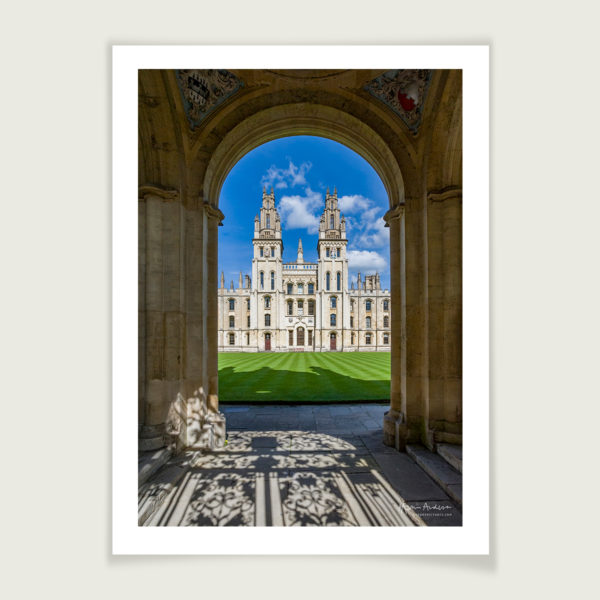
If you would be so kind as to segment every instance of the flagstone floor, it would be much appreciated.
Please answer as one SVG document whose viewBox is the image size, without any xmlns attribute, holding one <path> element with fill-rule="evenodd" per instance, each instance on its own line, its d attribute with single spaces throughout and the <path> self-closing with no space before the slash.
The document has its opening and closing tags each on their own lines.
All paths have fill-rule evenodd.
<svg viewBox="0 0 600 600">
<path fill-rule="evenodd" d="M 228 442 L 224 449 L 216 451 L 187 451 L 172 458 L 147 481 L 139 487 L 139 525 L 152 526 L 458 526 L 462 524 L 462 511 L 448 496 L 408 455 L 383 445 L 381 438 L 383 415 L 389 406 L 373 404 L 346 405 L 253 406 L 243 405 L 220 406 L 227 419 Z"/>
</svg>

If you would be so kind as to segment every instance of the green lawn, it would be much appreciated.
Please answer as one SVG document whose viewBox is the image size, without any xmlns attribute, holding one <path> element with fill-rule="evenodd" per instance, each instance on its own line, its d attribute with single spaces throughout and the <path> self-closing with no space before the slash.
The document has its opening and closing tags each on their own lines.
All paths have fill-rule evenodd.
<svg viewBox="0 0 600 600">
<path fill-rule="evenodd" d="M 219 353 L 219 399 L 223 402 L 288 402 L 293 403 L 316 402 L 389 401 L 390 385 L 390 353 L 369 353 L 363 352 L 339 353 L 292 352 L 288 353 Z"/>
</svg>

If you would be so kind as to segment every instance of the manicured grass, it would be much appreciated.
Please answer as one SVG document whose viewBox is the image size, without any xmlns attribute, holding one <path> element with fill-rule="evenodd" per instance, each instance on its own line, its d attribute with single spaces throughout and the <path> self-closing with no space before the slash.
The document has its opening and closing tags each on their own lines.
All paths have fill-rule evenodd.
<svg viewBox="0 0 600 600">
<path fill-rule="evenodd" d="M 221 402 L 262 402 L 308 403 L 315 402 L 388 401 L 390 392 L 390 354 L 361 352 L 345 353 L 331 353 L 294 352 L 290 353 L 219 353 L 219 398 Z"/>
</svg>

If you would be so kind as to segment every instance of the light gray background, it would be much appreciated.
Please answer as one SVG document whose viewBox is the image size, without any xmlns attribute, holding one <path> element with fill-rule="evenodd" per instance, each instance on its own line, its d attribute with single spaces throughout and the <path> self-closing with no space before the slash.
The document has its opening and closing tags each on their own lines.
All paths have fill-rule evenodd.
<svg viewBox="0 0 600 600">
<path fill-rule="evenodd" d="M 1 220 L 3 391 L 2 541 L 4 582 L 10 598 L 173 598 L 178 597 L 369 598 L 402 597 L 486 598 L 587 596 L 596 583 L 597 485 L 598 379 L 599 299 L 598 255 L 598 148 L 597 15 L 590 2 L 420 2 L 336 1 L 204 3 L 106 0 L 96 3 L 57 1 L 13 4 L 2 17 L 2 216 Z M 110 99 L 110 46 L 114 43 L 337 43 L 391 44 L 412 43 L 491 43 L 492 115 L 492 555 L 488 557 L 110 557 Z"/>
</svg>

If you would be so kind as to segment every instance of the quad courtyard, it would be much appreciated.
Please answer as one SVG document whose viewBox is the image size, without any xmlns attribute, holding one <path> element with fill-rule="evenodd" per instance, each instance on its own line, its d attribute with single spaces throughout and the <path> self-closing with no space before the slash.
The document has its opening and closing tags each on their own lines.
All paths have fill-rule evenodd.
<svg viewBox="0 0 600 600">
<path fill-rule="evenodd" d="M 221 403 L 259 402 L 264 403 L 327 403 L 377 401 L 389 403 L 390 383 L 390 353 L 344 352 L 332 353 L 310 352 L 296 352 L 262 353 L 219 353 L 219 397 Z"/>
</svg>

